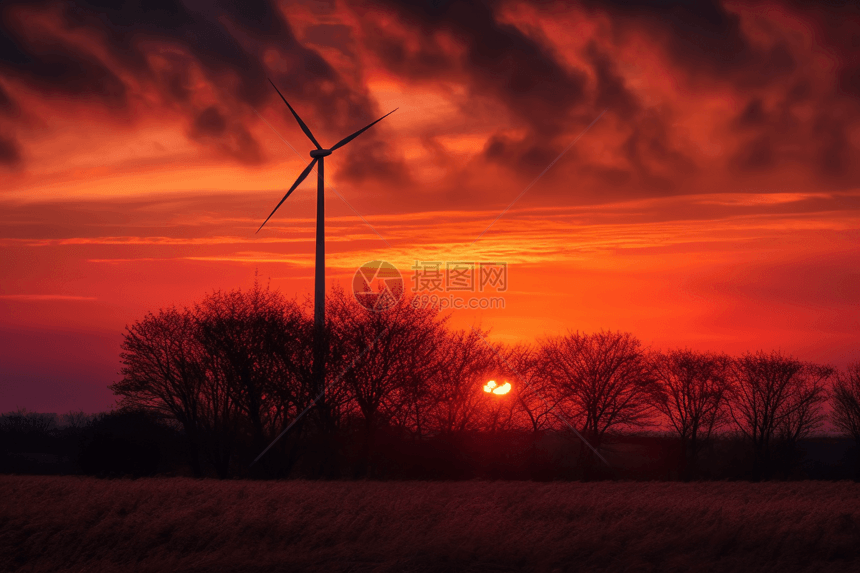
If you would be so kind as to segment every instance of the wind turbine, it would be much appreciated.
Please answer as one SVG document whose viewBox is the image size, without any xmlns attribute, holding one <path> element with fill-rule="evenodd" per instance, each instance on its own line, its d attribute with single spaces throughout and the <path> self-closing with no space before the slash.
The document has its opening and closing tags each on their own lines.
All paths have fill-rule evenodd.
<svg viewBox="0 0 860 573">
<path fill-rule="evenodd" d="M 312 159 L 257 231 L 257 234 L 289 196 L 305 179 L 318 162 L 315 258 L 314 305 L 314 348 L 313 377 L 317 387 L 315 394 L 325 392 L 325 347 L 324 343 L 325 329 L 325 248 L 324 215 L 324 158 L 353 140 L 365 131 L 398 109 L 397 108 L 361 129 L 344 138 L 328 149 L 323 149 L 310 130 L 270 79 L 270 82 L 289 109 L 304 133 L 316 147 L 309 152 Z M 321 407 L 326 417 L 325 397 L 321 401 Z"/>
</svg>

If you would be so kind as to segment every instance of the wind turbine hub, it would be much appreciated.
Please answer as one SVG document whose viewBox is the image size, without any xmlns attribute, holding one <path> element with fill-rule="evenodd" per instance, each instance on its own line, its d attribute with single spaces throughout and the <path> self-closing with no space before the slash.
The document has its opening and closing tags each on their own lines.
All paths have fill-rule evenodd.
<svg viewBox="0 0 860 573">
<path fill-rule="evenodd" d="M 324 157 L 332 154 L 332 151 L 329 149 L 322 149 L 318 150 L 316 149 L 310 151 L 310 156 L 313 158 Z"/>
</svg>

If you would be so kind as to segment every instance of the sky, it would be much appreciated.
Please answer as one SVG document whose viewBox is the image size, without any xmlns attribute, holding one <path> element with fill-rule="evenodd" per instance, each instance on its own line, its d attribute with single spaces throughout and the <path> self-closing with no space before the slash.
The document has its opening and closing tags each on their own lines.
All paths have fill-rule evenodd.
<svg viewBox="0 0 860 573">
<path fill-rule="evenodd" d="M 356 269 L 366 261 L 388 260 L 409 280 L 427 262 L 505 262 L 508 274 L 503 309 L 450 311 L 453 326 L 481 325 L 499 342 L 531 342 L 570 331 L 628 330 L 652 350 L 685 347 L 736 354 L 769 349 L 840 367 L 860 359 L 860 160 L 860 10 L 854 2 L 674 2 L 667 0 L 612 2 L 425 1 L 155 2 L 7 2 L 0 11 L 0 411 L 104 411 L 115 402 L 106 386 L 118 380 L 123 329 L 159 307 L 191 305 L 216 289 L 250 288 L 257 279 L 301 300 L 313 294 L 315 176 L 308 177 L 259 233 L 254 233 L 308 162 L 311 146 L 267 79 L 271 78 L 325 148 L 393 109 L 398 110 L 325 161 L 327 284 L 349 286 Z"/>
</svg>

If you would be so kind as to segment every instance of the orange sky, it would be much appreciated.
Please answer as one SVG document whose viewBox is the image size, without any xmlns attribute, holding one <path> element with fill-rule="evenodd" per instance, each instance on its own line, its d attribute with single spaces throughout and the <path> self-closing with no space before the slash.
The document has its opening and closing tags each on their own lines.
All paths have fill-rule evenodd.
<svg viewBox="0 0 860 573">
<path fill-rule="evenodd" d="M 314 176 L 299 188 L 258 235 L 254 232 L 308 161 L 310 145 L 265 77 L 271 77 L 325 147 L 394 108 L 401 108 L 326 161 L 328 279 L 347 285 L 360 263 L 383 258 L 408 274 L 415 261 L 506 261 L 510 282 L 502 311 L 454 311 L 454 325 L 482 324 L 499 341 L 529 340 L 567 330 L 628 329 L 653 348 L 682 346 L 731 352 L 774 348 L 839 366 L 860 359 L 860 253 L 860 47 L 852 39 L 860 18 L 852 2 L 826 11 L 811 3 L 557 2 L 536 7 L 517 2 L 349 2 L 242 2 L 242 10 L 185 6 L 143 11 L 10 2 L 0 8 L 0 346 L 0 412 L 22 407 L 38 411 L 105 410 L 113 401 L 105 386 L 117 380 L 119 339 L 125 325 L 162 306 L 193 303 L 212 290 L 251 286 L 255 272 L 289 295 L 310 296 L 313 267 Z M 605 109 L 606 113 L 485 233 L 481 232 Z"/>
</svg>

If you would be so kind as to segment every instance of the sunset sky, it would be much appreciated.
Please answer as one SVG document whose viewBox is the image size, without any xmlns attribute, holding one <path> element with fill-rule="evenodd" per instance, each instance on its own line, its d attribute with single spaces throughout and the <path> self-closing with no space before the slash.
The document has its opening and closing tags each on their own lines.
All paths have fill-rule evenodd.
<svg viewBox="0 0 860 573">
<path fill-rule="evenodd" d="M 106 385 L 118 380 L 120 342 L 124 326 L 163 306 L 193 304 L 215 289 L 249 288 L 256 274 L 292 298 L 312 295 L 316 177 L 310 176 L 258 235 L 255 231 L 308 162 L 309 143 L 267 80 L 269 76 L 326 147 L 398 106 L 396 112 L 326 160 L 328 283 L 348 286 L 358 265 L 378 258 L 395 264 L 408 280 L 414 261 L 505 261 L 509 266 L 504 310 L 453 312 L 458 328 L 480 323 L 497 341 L 527 341 L 567 331 L 625 330 L 657 350 L 681 346 L 734 353 L 774 349 L 841 367 L 860 358 L 860 41 L 860 13 L 854 2 L 574 2 L 314 1 L 158 2 L 156 9 L 108 2 L 10 2 L 0 9 L 0 413 L 21 408 L 53 412 L 106 410 L 114 401 Z M 483 235 L 488 226 L 597 118 L 593 126 Z"/>
</svg>

